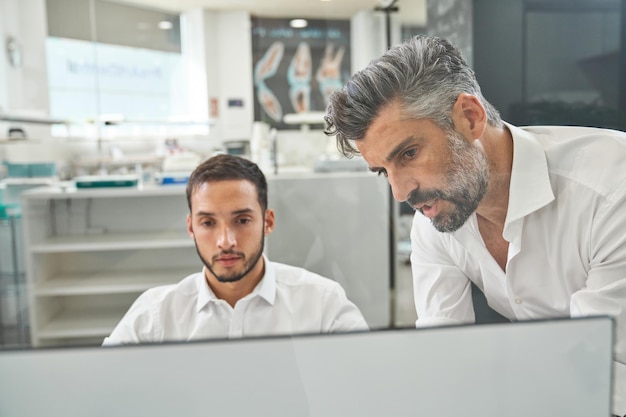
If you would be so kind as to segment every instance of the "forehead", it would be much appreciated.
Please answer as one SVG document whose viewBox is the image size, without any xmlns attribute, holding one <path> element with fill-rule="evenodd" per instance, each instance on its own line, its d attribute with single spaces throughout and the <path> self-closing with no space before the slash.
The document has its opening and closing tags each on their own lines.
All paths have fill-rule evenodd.
<svg viewBox="0 0 626 417">
<path fill-rule="evenodd" d="M 398 102 L 392 102 L 381 109 L 381 110 L 367 130 L 363 138 L 355 141 L 355 145 L 363 157 L 371 167 L 385 166 L 389 162 L 387 158 L 405 144 L 413 142 L 422 142 L 428 138 L 433 138 L 442 135 L 443 131 L 435 123 L 428 119 L 412 119 L 405 116 Z"/>
<path fill-rule="evenodd" d="M 192 209 L 194 212 L 199 211 L 211 212 L 226 211 L 232 211 L 246 209 L 256 209 L 260 210 L 260 204 L 258 200 L 258 195 L 256 187 L 253 183 L 247 180 L 226 180 L 222 181 L 213 181 L 204 183 L 194 189 L 191 198 Z"/>
</svg>

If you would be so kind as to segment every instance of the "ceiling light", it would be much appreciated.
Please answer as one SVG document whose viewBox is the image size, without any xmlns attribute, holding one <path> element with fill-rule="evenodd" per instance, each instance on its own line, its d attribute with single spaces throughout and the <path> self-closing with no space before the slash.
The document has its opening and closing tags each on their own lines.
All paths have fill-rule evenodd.
<svg viewBox="0 0 626 417">
<path fill-rule="evenodd" d="M 308 26 L 308 21 L 304 19 L 294 19 L 290 21 L 290 26 L 293 28 L 304 28 Z"/>
<path fill-rule="evenodd" d="M 159 29 L 166 30 L 172 29 L 173 27 L 173 26 L 172 22 L 168 21 L 160 21 L 158 24 Z"/>
</svg>

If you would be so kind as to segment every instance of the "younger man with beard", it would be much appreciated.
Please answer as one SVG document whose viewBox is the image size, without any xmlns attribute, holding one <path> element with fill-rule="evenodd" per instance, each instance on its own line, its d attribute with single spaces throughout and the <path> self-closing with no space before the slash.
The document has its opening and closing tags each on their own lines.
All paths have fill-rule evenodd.
<svg viewBox="0 0 626 417">
<path fill-rule="evenodd" d="M 184 341 L 214 338 L 237 338 L 249 336 L 288 335 L 310 333 L 322 333 L 367 330 L 368 326 L 359 310 L 347 297 L 341 286 L 336 282 L 300 268 L 269 261 L 263 254 L 264 240 L 273 230 L 275 217 L 274 210 L 267 208 L 267 185 L 265 177 L 256 164 L 237 156 L 219 155 L 206 160 L 193 171 L 188 182 L 186 192 L 190 212 L 187 217 L 187 230 L 204 265 L 203 271 L 186 277 L 177 284 L 157 287 L 144 292 L 135 302 L 103 344 L 107 345 L 170 341 Z"/>
<path fill-rule="evenodd" d="M 475 313 L 472 304 L 471 283 L 483 291 L 490 307 L 512 321 L 577 316 L 611 315 L 617 321 L 614 360 L 615 387 L 612 407 L 615 415 L 626 415 L 626 133 L 611 130 L 580 127 L 516 127 L 503 121 L 495 108 L 485 99 L 470 67 L 463 59 L 458 49 L 441 38 L 418 36 L 394 47 L 354 76 L 331 97 L 326 118 L 328 135 L 337 135 L 338 145 L 347 156 L 359 152 L 373 171 L 388 177 L 395 200 L 408 202 L 416 211 L 411 232 L 412 251 L 411 258 L 418 326 L 442 325 L 475 322 Z"/>
</svg>

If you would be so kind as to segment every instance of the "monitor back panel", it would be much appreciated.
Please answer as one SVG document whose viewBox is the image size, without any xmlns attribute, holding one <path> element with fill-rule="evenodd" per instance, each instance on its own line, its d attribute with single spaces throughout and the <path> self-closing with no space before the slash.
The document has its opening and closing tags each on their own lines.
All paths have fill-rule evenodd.
<svg viewBox="0 0 626 417">
<path fill-rule="evenodd" d="M 0 351 L 0 417 L 41 416 L 88 417 L 233 416 L 311 417 L 434 416 L 527 417 L 531 416 L 606 417 L 610 412 L 613 323 L 608 317 L 421 329 L 401 329 L 358 333 L 275 338 L 102 348 L 97 347 Z"/>
</svg>

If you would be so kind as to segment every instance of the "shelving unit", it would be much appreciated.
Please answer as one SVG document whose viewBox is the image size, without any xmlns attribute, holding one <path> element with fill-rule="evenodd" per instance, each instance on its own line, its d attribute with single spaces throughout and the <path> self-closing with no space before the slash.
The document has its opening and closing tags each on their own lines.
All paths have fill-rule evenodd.
<svg viewBox="0 0 626 417">
<path fill-rule="evenodd" d="M 184 186 L 158 187 L 138 187 L 98 189 L 76 189 L 69 185 L 33 189 L 22 193 L 22 212 L 24 223 L 24 257 L 28 290 L 31 343 L 34 347 L 101 344 L 140 293 L 154 286 L 175 283 L 187 275 L 202 270 L 193 243 L 186 232 L 185 219 L 188 210 L 186 204 Z"/>
</svg>

